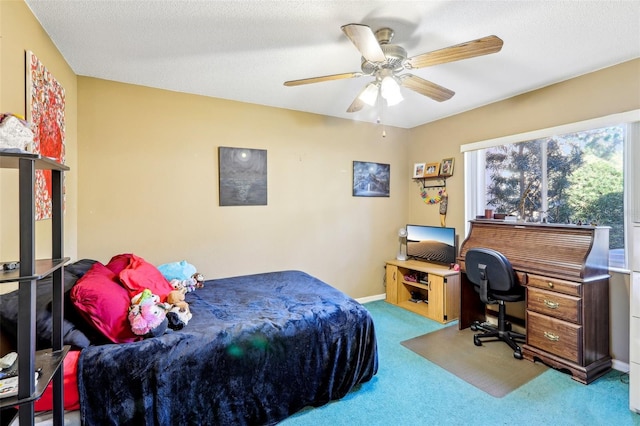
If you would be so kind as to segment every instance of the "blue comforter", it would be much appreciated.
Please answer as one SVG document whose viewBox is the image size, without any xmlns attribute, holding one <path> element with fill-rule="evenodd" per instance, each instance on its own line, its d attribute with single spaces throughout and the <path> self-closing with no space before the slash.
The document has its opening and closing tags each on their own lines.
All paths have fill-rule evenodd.
<svg viewBox="0 0 640 426">
<path fill-rule="evenodd" d="M 374 326 L 368 311 L 357 302 L 338 290 L 303 272 L 286 271 L 206 281 L 204 288 L 187 294 L 193 317 L 184 329 L 134 343 L 91 346 L 82 351 L 78 366 L 78 382 L 83 420 L 86 425 L 226 425 L 274 424 L 306 406 L 318 406 L 342 397 L 358 384 L 369 380 L 377 373 L 378 363 Z"/>
</svg>

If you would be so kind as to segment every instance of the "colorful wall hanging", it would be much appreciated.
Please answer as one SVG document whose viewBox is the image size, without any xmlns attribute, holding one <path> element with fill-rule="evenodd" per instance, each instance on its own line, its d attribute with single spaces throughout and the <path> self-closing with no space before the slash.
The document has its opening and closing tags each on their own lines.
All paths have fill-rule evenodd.
<svg viewBox="0 0 640 426">
<path fill-rule="evenodd" d="M 33 153 L 40 154 L 44 157 L 52 158 L 61 163 L 65 162 L 65 92 L 62 86 L 32 52 L 26 51 L 27 74 L 26 78 L 27 92 L 27 121 L 31 123 L 31 129 L 34 134 Z M 35 188 L 35 220 L 50 219 L 52 210 L 51 199 L 52 190 L 51 171 L 36 170 Z"/>
</svg>

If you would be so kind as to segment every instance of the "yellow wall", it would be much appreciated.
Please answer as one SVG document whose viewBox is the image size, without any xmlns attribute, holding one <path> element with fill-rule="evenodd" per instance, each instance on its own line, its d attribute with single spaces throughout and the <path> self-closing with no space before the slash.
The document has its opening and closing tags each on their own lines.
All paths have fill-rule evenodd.
<svg viewBox="0 0 640 426">
<path fill-rule="evenodd" d="M 65 175 L 66 199 L 66 213 L 64 219 L 65 233 L 64 242 L 66 256 L 75 257 L 77 250 L 77 185 L 78 179 L 77 162 L 77 78 L 23 1 L 0 1 L 0 112 L 10 112 L 26 115 L 25 98 L 25 51 L 30 50 L 38 57 L 65 89 L 66 105 L 65 120 L 66 126 L 66 164 L 71 167 L 71 172 Z M 18 233 L 18 173 L 13 170 L 0 170 L 0 256 L 0 260 L 17 260 L 19 256 Z M 36 221 L 36 258 L 51 257 L 51 220 Z"/>
<path fill-rule="evenodd" d="M 398 228 L 404 225 L 406 216 L 406 188 L 408 172 L 405 165 L 408 130 L 388 129 L 386 138 L 381 138 L 381 129 L 376 126 L 321 116 L 80 77 L 79 82 L 79 107 L 80 163 L 78 239 L 79 255 L 107 262 L 113 254 L 132 251 L 155 264 L 185 259 L 193 264 L 208 278 L 286 269 L 300 269 L 319 277 L 356 298 L 383 293 L 384 260 L 395 257 Z M 219 207 L 218 199 L 217 150 L 219 146 L 266 149 L 268 161 L 268 206 Z M 352 164 L 354 160 L 391 164 L 390 198 L 352 197 Z"/>
</svg>

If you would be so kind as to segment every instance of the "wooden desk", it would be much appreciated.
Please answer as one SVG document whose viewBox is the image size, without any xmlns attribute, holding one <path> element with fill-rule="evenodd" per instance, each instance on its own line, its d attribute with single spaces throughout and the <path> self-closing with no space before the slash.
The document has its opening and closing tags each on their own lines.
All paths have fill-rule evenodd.
<svg viewBox="0 0 640 426">
<path fill-rule="evenodd" d="M 522 347 L 524 358 L 531 361 L 539 360 L 552 367 L 570 372 L 575 380 L 587 384 L 609 371 L 612 365 L 609 350 L 609 320 L 608 227 L 525 223 L 494 220 L 473 220 L 469 234 L 461 246 L 458 260 L 461 267 L 461 301 L 459 329 L 467 328 L 474 320 L 485 321 L 485 308 L 465 274 L 464 258 L 469 249 L 480 247 L 490 248 L 501 252 L 511 262 L 520 285 L 526 286 L 526 313 L 525 318 L 527 341 Z"/>
</svg>

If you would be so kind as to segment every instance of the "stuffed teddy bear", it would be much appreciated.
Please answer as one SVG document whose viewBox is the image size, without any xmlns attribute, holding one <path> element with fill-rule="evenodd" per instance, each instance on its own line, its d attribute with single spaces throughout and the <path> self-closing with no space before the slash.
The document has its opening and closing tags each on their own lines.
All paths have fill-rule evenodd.
<svg viewBox="0 0 640 426">
<path fill-rule="evenodd" d="M 169 305 L 173 305 L 177 303 L 184 302 L 185 300 L 185 296 L 186 290 L 184 289 L 176 289 L 167 294 L 166 301 Z"/>
<path fill-rule="evenodd" d="M 146 289 L 136 295 L 131 300 L 131 305 L 129 309 L 128 317 L 131 327 L 133 333 L 140 336 L 147 337 L 154 337 L 162 335 L 167 329 L 169 321 L 168 321 L 164 304 L 160 303 L 160 297 L 154 294 L 148 289 Z"/>
</svg>

